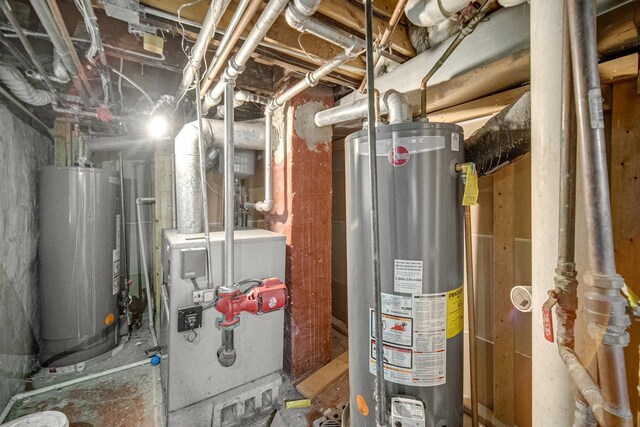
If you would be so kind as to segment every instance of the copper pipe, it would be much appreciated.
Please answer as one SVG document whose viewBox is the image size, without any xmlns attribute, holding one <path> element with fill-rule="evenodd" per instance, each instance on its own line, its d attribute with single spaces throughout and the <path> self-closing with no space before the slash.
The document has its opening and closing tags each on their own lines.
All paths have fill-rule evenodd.
<svg viewBox="0 0 640 427">
<path fill-rule="evenodd" d="M 202 99 L 222 68 L 227 63 L 227 58 L 232 50 L 235 46 L 238 40 L 259 8 L 263 0 L 252 0 L 242 18 L 239 22 L 227 44 L 223 48 L 216 62 L 210 66 L 205 75 L 201 90 L 201 99 Z"/>
<path fill-rule="evenodd" d="M 478 399 L 477 374 L 476 337 L 475 295 L 473 269 L 472 234 L 471 213 L 470 206 L 464 206 L 465 227 L 464 231 L 465 237 L 465 250 L 467 289 L 469 341 L 470 372 L 472 423 L 472 427 L 478 427 Z"/>
<path fill-rule="evenodd" d="M 374 89 L 374 112 L 375 118 L 374 122 L 376 127 L 379 125 L 380 121 L 380 93 L 378 89 Z"/>
<path fill-rule="evenodd" d="M 389 20 L 388 24 L 377 45 L 379 48 L 384 49 L 388 42 L 393 32 L 397 26 L 403 13 L 406 4 L 408 0 L 399 0 Z M 358 90 L 359 92 L 364 93 L 366 85 L 367 79 L 366 74 Z M 374 70 L 377 65 L 380 59 L 381 55 L 376 52 L 374 62 Z"/>
</svg>

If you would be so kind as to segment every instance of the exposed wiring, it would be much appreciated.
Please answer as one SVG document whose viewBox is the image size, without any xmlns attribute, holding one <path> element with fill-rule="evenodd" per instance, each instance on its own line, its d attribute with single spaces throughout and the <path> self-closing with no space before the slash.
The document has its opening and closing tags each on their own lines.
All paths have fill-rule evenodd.
<svg viewBox="0 0 640 427">
<path fill-rule="evenodd" d="M 191 281 L 193 285 L 195 290 L 197 291 L 200 290 L 200 289 L 197 283 L 195 278 L 191 278 Z"/>
<path fill-rule="evenodd" d="M 82 1 L 83 0 L 73 0 L 76 6 L 80 12 L 83 18 L 87 32 L 90 38 L 90 48 L 86 51 L 85 56 L 92 64 L 95 62 L 95 57 L 99 50 L 98 39 L 95 26 L 97 23 L 95 25 L 92 23 L 86 8 Z"/>
<path fill-rule="evenodd" d="M 150 105 L 149 111 L 152 111 L 154 107 L 154 103 L 152 99 L 145 90 L 131 79 L 111 66 L 109 66 L 109 69 L 116 74 L 127 81 L 137 89 L 145 96 L 148 101 Z"/>
<path fill-rule="evenodd" d="M 196 323 L 192 324 L 189 330 L 194 334 L 189 334 L 186 338 L 189 343 L 191 343 L 195 342 L 198 337 L 198 335 L 196 331 L 195 330 L 195 324 Z"/>
<path fill-rule="evenodd" d="M 181 34 L 182 38 L 181 43 L 181 47 L 184 53 L 187 57 L 189 60 L 190 58 L 190 54 L 188 54 L 186 49 L 185 46 L 186 38 L 184 35 L 185 31 L 184 26 L 183 26 L 181 17 L 182 9 L 193 6 L 201 2 L 203 0 L 195 0 L 195 1 L 181 5 L 177 10 L 178 24 L 181 28 L 182 32 Z"/>
<path fill-rule="evenodd" d="M 120 100 L 120 111 L 121 115 L 124 114 L 124 101 L 122 89 L 122 77 L 123 76 L 119 75 L 118 80 L 118 88 Z M 120 68 L 119 72 L 122 73 L 123 69 L 123 62 L 124 62 L 123 58 L 120 58 Z"/>
</svg>

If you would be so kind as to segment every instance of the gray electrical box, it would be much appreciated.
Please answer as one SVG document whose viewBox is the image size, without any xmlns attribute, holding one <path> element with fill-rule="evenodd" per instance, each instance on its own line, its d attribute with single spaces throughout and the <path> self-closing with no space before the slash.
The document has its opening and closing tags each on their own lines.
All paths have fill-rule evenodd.
<svg viewBox="0 0 640 427">
<path fill-rule="evenodd" d="M 206 266 L 207 262 L 206 257 L 206 248 L 201 247 L 197 248 L 180 249 L 181 266 L 180 273 L 182 279 L 190 279 L 206 276 Z"/>
<path fill-rule="evenodd" d="M 214 307 L 206 308 L 211 302 L 194 302 L 194 280 L 201 290 L 206 290 L 204 235 L 179 235 L 176 230 L 164 230 L 162 246 L 163 292 L 163 308 L 159 310 L 160 318 L 159 342 L 169 358 L 161 364 L 162 379 L 168 426 L 199 425 L 228 425 L 220 421 L 221 413 L 229 403 L 239 401 L 249 384 L 253 387 L 282 370 L 283 354 L 284 310 L 260 315 L 241 313 L 239 326 L 234 329 L 237 360 L 232 367 L 222 367 L 217 358 L 217 351 L 221 344 L 222 333 L 216 326 L 216 320 L 221 315 Z M 262 229 L 235 230 L 235 283 L 247 279 L 259 279 L 275 277 L 285 281 L 285 236 Z M 224 232 L 212 232 L 209 237 L 213 268 L 212 279 L 214 286 L 223 284 Z M 273 387 L 266 402 L 261 392 L 255 399 L 255 413 L 269 411 L 278 395 Z M 195 313 L 194 307 L 203 307 L 201 314 L 201 326 L 191 325 L 189 316 Z M 199 413 L 197 422 L 193 419 L 195 410 Z M 243 425 L 239 417 L 236 425 Z"/>
</svg>

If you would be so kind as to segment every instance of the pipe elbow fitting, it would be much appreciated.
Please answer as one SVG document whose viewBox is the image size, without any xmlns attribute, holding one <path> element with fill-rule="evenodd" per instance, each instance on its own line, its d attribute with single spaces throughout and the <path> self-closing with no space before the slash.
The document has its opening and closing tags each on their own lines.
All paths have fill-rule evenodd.
<svg viewBox="0 0 640 427">
<path fill-rule="evenodd" d="M 389 121 L 392 124 L 396 123 L 411 122 L 412 120 L 412 111 L 410 102 L 406 94 L 390 89 L 383 94 L 382 101 L 388 111 Z"/>
<path fill-rule="evenodd" d="M 286 10 L 285 15 L 285 19 L 289 26 L 302 33 L 304 33 L 306 29 L 306 23 L 309 17 L 303 14 L 300 14 L 294 6 L 290 5 Z"/>
<path fill-rule="evenodd" d="M 314 14 L 318 9 L 320 4 L 320 0 L 293 0 L 292 5 L 303 15 L 308 17 Z"/>
<path fill-rule="evenodd" d="M 273 207 L 273 200 L 266 200 L 256 203 L 256 210 L 260 211 L 261 212 L 270 212 Z"/>
</svg>

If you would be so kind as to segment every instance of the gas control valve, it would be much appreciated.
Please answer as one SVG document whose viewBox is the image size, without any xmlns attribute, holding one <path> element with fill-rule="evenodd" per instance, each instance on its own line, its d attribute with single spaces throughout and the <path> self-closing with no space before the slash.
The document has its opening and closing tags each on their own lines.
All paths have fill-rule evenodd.
<svg viewBox="0 0 640 427">
<path fill-rule="evenodd" d="M 263 279 L 260 285 L 251 288 L 245 292 L 235 289 L 231 291 L 219 291 L 216 305 L 216 309 L 224 315 L 218 319 L 217 326 L 224 329 L 232 329 L 241 321 L 239 316 L 241 312 L 248 312 L 252 314 L 259 315 L 283 309 L 287 306 L 289 297 L 288 290 L 285 285 L 277 278 Z"/>
</svg>

